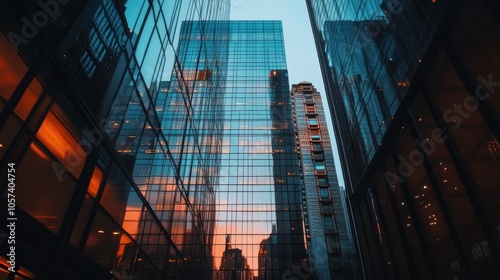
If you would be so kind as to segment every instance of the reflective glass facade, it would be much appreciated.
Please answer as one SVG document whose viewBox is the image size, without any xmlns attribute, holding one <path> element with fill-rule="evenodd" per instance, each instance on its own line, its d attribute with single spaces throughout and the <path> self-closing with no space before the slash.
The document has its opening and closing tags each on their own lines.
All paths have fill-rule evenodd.
<svg viewBox="0 0 500 280">
<path fill-rule="evenodd" d="M 349 1 L 307 1 L 335 130 L 349 200 L 352 207 L 356 233 L 365 275 L 369 279 L 498 279 L 500 260 L 500 225 L 498 215 L 500 193 L 494 182 L 498 180 L 497 142 L 500 136 L 496 77 L 500 76 L 498 62 L 500 10 L 496 1 Z"/>
<path fill-rule="evenodd" d="M 215 264 L 219 270 L 217 279 L 227 279 L 227 266 L 219 266 L 225 250 L 227 237 L 232 249 L 240 249 L 254 277 L 261 279 L 279 279 L 297 274 L 295 267 L 300 267 L 306 260 L 301 203 L 301 188 L 298 159 L 295 150 L 295 142 L 282 28 L 281 21 L 230 21 L 229 26 L 229 48 L 227 56 L 227 71 L 224 103 L 224 134 L 222 148 L 220 179 L 216 197 L 217 211 L 214 245 Z"/>
<path fill-rule="evenodd" d="M 200 279 L 213 271 L 211 238 L 214 228 L 214 189 L 218 172 L 222 124 L 218 86 L 222 72 L 215 67 L 225 54 L 224 41 L 212 49 L 223 55 L 210 54 L 213 60 L 190 70 L 169 82 L 172 68 L 177 72 L 185 71 L 174 65 L 181 55 L 174 49 L 179 39 L 180 20 L 228 20 L 229 1 L 197 1 L 191 4 L 184 1 L 6 1 L 1 8 L 0 59 L 0 164 L 16 163 L 16 188 L 11 192 L 5 179 L 0 184 L 3 196 L 0 206 L 7 210 L 7 196 L 13 192 L 16 199 L 16 222 L 15 273 L 10 271 L 5 228 L 1 229 L 0 279 Z M 225 31 L 211 29 L 204 34 L 208 38 L 222 38 Z M 1 167 L 2 177 L 7 178 L 7 169 Z M 199 45 L 199 54 L 204 48 L 204 42 Z M 198 83 L 193 84 L 192 71 Z"/>
<path fill-rule="evenodd" d="M 359 272 L 359 262 L 354 245 L 345 201 L 345 196 L 340 193 L 345 191 L 339 188 L 330 140 L 320 94 L 309 81 L 292 85 L 291 93 L 293 104 L 293 112 L 297 146 L 297 150 L 301 163 L 301 173 L 303 181 L 303 193 L 304 216 L 309 260 L 314 268 L 312 275 L 315 279 L 354 279 L 361 276 Z"/>
</svg>

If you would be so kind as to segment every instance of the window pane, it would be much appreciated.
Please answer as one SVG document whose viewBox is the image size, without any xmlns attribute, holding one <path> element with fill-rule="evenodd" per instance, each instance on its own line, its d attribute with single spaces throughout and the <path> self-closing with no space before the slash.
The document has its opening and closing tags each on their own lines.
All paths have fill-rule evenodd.
<svg viewBox="0 0 500 280">
<path fill-rule="evenodd" d="M 47 115 L 36 136 L 69 171 L 77 178 L 80 176 L 86 157 L 86 153 L 82 149 L 74 137 L 55 115 L 50 111 Z"/>
<path fill-rule="evenodd" d="M 0 96 L 0 100 L 5 101 L 9 100 L 13 92 L 25 74 L 27 70 L 26 66 L 22 59 L 18 56 L 14 50 L 6 37 L 0 32 Z"/>
<path fill-rule="evenodd" d="M 96 197 L 101 183 L 102 181 L 103 174 L 100 168 L 96 166 L 96 168 L 95 168 L 90 182 L 88 188 L 88 192 L 92 197 Z"/>
<path fill-rule="evenodd" d="M 122 223 L 127 205 L 128 196 L 131 189 L 131 184 L 125 177 L 125 176 L 118 167 L 113 167 L 110 175 L 104 189 L 100 203 L 115 219 L 118 223 Z"/>
<path fill-rule="evenodd" d="M 68 208 L 69 203 L 76 187 L 76 183 L 66 173 L 62 174 L 57 174 L 52 165 L 54 161 L 44 152 L 36 144 L 32 143 L 28 151 L 19 165 L 16 178 L 18 187 L 16 190 L 16 199 L 17 205 L 55 233 L 58 233 L 63 219 Z"/>
<path fill-rule="evenodd" d="M 80 246 L 81 238 L 89 219 L 94 203 L 93 199 L 90 198 L 90 196 L 86 195 L 85 199 L 80 209 L 78 217 L 74 227 L 73 230 L 70 241 L 70 244 L 78 248 Z"/>
<path fill-rule="evenodd" d="M 321 188 L 319 189 L 320 191 L 320 198 L 323 199 L 329 199 L 329 193 L 328 188 Z"/>
<path fill-rule="evenodd" d="M 321 139 L 320 135 L 312 135 L 311 138 L 311 140 L 316 141 L 322 140 Z"/>
<path fill-rule="evenodd" d="M 315 169 L 318 170 L 324 170 L 325 168 L 325 163 L 323 162 L 315 162 Z"/>
<path fill-rule="evenodd" d="M 28 115 L 37 101 L 44 89 L 36 77 L 30 84 L 23 95 L 19 103 L 16 107 L 14 111 L 22 120 L 25 120 Z"/>
<path fill-rule="evenodd" d="M 98 211 L 94 219 L 85 247 L 84 252 L 97 261 L 103 266 L 108 269 L 112 268 L 115 262 L 119 246 L 122 233 L 120 229 L 100 211 Z"/>
<path fill-rule="evenodd" d="M 318 177 L 318 185 L 325 186 L 323 185 L 328 185 L 328 182 L 326 177 Z"/>
</svg>

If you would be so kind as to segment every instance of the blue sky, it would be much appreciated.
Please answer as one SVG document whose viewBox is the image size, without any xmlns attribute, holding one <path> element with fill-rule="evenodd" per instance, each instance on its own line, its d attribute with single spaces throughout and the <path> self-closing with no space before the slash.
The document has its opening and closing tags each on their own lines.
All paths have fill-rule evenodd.
<svg viewBox="0 0 500 280">
<path fill-rule="evenodd" d="M 310 81 L 321 93 L 324 105 L 334 152 L 335 162 L 340 186 L 344 186 L 344 182 L 340 166 L 330 115 L 327 104 L 323 82 L 320 69 L 306 5 L 304 0 L 231 0 L 231 20 L 281 20 L 283 24 L 288 71 L 289 72 L 290 84 L 296 84 L 302 81 Z"/>
</svg>

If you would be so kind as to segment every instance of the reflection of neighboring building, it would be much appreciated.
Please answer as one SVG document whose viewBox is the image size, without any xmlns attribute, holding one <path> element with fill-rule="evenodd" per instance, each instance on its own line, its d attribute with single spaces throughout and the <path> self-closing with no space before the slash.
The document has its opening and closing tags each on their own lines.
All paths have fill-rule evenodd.
<svg viewBox="0 0 500 280">
<path fill-rule="evenodd" d="M 229 242 L 229 236 L 227 236 L 226 241 L 226 247 L 221 259 L 221 264 L 218 272 L 218 276 L 217 280 L 254 280 L 253 273 L 248 264 L 246 259 L 243 255 L 242 250 L 237 248 L 232 248 Z"/>
<path fill-rule="evenodd" d="M 276 231 L 276 227 L 273 223 L 272 231 L 269 237 L 263 240 L 260 244 L 259 252 L 258 257 L 258 280 L 266 280 L 279 279 L 280 275 L 278 270 L 276 269 L 278 266 L 278 260 L 274 257 L 278 248 L 277 245 Z"/>
<path fill-rule="evenodd" d="M 269 80 L 271 91 L 271 111 L 272 129 L 271 133 L 272 137 L 274 186 L 276 210 L 276 229 L 277 249 L 273 254 L 273 258 L 277 259 L 277 266 L 273 265 L 272 269 L 282 275 L 292 270 L 293 266 L 300 265 L 306 257 L 304 238 L 304 234 L 302 212 L 302 204 L 301 181 L 299 168 L 300 164 L 296 151 L 295 136 L 294 132 L 292 106 L 289 88 L 288 74 L 286 70 L 271 70 L 269 76 Z"/>
</svg>

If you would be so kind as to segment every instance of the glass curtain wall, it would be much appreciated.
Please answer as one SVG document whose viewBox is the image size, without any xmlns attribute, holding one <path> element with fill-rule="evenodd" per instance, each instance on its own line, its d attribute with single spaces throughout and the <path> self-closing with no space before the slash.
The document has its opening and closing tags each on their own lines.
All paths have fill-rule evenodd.
<svg viewBox="0 0 500 280">
<path fill-rule="evenodd" d="M 500 193 L 495 183 L 500 179 L 498 174 L 499 104 L 496 77 L 500 76 L 498 57 L 500 26 L 498 4 L 494 1 L 383 1 L 380 7 L 385 13 L 381 19 L 366 18 L 364 14 L 345 12 L 352 8 L 377 9 L 376 3 L 370 6 L 345 5 L 344 16 L 356 15 L 351 21 L 331 16 L 325 6 L 328 1 L 307 1 L 331 104 L 335 103 L 333 120 L 336 125 L 342 162 L 346 177 L 363 264 L 367 278 L 402 279 L 498 279 L 500 263 L 500 226 L 498 216 Z M 346 49 L 358 48 L 339 59 L 328 45 L 330 38 L 337 38 L 340 45 L 346 43 Z M 379 85 L 376 78 L 388 76 L 394 90 L 389 92 L 384 88 L 379 94 L 376 87 L 362 87 L 363 83 Z M 397 105 L 395 113 L 385 110 L 380 101 L 393 98 Z M 380 76 L 367 75 L 373 68 L 371 60 L 380 62 Z M 379 31 L 374 33 L 364 27 L 381 21 Z M 380 114 L 387 116 L 380 122 L 370 122 Z M 373 45 L 377 47 L 370 59 L 365 59 Z M 382 141 L 377 138 L 377 131 L 382 131 Z M 351 3 L 370 3 L 373 1 L 356 1 Z"/>
<path fill-rule="evenodd" d="M 212 271 L 210 234 L 213 230 L 213 214 L 207 215 L 204 207 L 213 207 L 213 187 L 217 173 L 218 149 L 212 142 L 220 141 L 220 119 L 217 115 L 218 100 L 212 98 L 220 76 L 214 69 L 212 81 L 202 84 L 199 97 L 192 98 L 198 115 L 192 114 L 191 103 L 179 103 L 185 113 L 176 117 L 191 121 L 182 135 L 189 147 L 177 162 L 170 151 L 178 148 L 177 142 L 168 142 L 169 127 L 163 131 L 160 124 L 161 115 L 177 106 L 166 101 L 170 88 L 168 81 L 173 66 L 179 55 L 174 48 L 179 39 L 180 21 L 186 19 L 206 20 L 215 19 L 227 20 L 229 15 L 229 1 L 7 1 L 3 4 L 0 26 L 1 67 L 0 118 L 0 162 L 3 167 L 12 161 L 17 166 L 16 212 L 19 216 L 16 272 L 10 273 L 2 250 L 0 269 L 2 277 L 13 277 L 59 279 L 123 279 L 129 277 L 145 279 L 195 279 L 204 271 Z M 172 211 L 164 209 L 170 199 L 177 199 L 180 214 L 175 223 L 170 219 Z M 180 74 L 178 81 L 182 95 L 191 96 L 194 87 Z M 3 195 L 2 206 L 7 200 L 7 183 L 1 185 Z M 197 245 L 186 250 L 183 239 Z M 156 177 L 162 172 L 173 176 Z M 208 72 L 203 80 L 209 81 Z"/>
<path fill-rule="evenodd" d="M 292 273 L 294 265 L 301 265 L 305 258 L 304 235 L 301 214 L 300 182 L 297 157 L 295 150 L 294 136 L 281 21 L 231 21 L 210 24 L 212 29 L 229 28 L 225 87 L 222 105 L 224 132 L 221 144 L 220 177 L 215 193 L 215 231 L 213 237 L 215 279 L 248 279 L 267 276 L 259 279 L 278 279 L 283 275 Z M 185 22 L 182 30 L 191 30 L 191 34 L 181 38 L 179 51 L 187 45 L 186 53 L 191 53 L 197 45 L 190 42 L 199 40 L 197 31 L 202 22 Z M 187 56 L 180 60 L 179 68 L 192 67 L 194 62 L 205 57 Z M 206 71 L 218 71 L 210 68 Z"/>
</svg>

